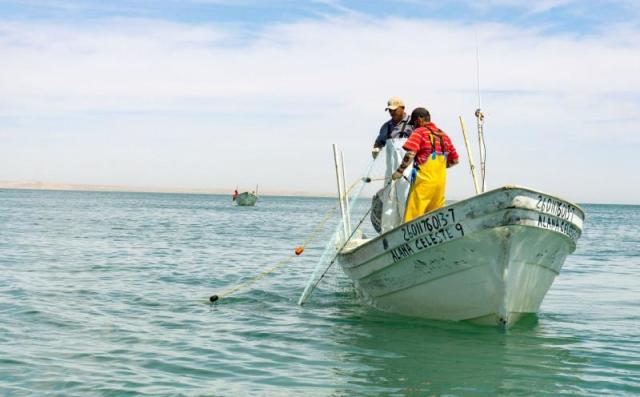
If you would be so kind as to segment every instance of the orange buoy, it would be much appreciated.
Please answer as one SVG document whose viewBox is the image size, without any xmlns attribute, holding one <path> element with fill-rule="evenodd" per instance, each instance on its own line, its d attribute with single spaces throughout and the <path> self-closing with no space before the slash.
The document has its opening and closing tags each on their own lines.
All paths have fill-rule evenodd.
<svg viewBox="0 0 640 397">
<path fill-rule="evenodd" d="M 304 249 L 302 246 L 299 246 L 295 248 L 295 254 L 298 256 L 303 253 Z"/>
</svg>

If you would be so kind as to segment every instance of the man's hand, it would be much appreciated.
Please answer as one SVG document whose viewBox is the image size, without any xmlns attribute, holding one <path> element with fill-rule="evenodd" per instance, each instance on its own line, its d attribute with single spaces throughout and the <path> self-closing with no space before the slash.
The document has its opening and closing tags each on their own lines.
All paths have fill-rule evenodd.
<svg viewBox="0 0 640 397">
<path fill-rule="evenodd" d="M 407 151 L 404 156 L 401 164 L 397 170 L 392 174 L 391 179 L 394 180 L 400 179 L 403 175 L 405 170 L 413 160 L 415 156 L 416 153 L 411 151 Z"/>
<path fill-rule="evenodd" d="M 372 154 L 373 159 L 376 159 L 380 152 L 380 148 L 376 147 L 375 146 L 372 150 L 371 154 Z"/>
</svg>

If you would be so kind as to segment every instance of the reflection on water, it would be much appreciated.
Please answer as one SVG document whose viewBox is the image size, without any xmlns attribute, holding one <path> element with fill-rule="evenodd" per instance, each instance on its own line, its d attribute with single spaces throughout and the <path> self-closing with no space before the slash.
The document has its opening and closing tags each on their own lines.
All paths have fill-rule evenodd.
<svg viewBox="0 0 640 397">
<path fill-rule="evenodd" d="M 335 372 L 335 376 L 348 379 L 347 384 L 336 391 L 334 395 L 349 395 L 354 385 L 370 394 L 391 395 L 528 395 L 534 389 L 538 395 L 558 395 L 572 391 L 571 385 L 580 374 L 581 361 L 572 351 L 574 340 L 550 337 L 537 328 L 535 315 L 524 319 L 519 325 L 507 332 L 491 327 L 484 327 L 471 324 L 414 319 L 366 310 L 360 316 L 346 311 L 343 324 L 332 329 L 331 335 L 343 350 L 337 358 L 343 365 Z"/>
</svg>

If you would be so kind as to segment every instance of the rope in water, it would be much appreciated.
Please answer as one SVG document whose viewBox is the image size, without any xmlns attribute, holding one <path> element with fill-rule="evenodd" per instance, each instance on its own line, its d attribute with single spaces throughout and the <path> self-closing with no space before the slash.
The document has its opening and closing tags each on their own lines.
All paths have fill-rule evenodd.
<svg viewBox="0 0 640 397">
<path fill-rule="evenodd" d="M 295 248 L 294 255 L 287 256 L 278 262 L 272 267 L 258 274 L 258 275 L 247 281 L 229 289 L 219 294 L 210 295 L 209 301 L 213 303 L 242 289 L 252 285 L 271 273 L 279 269 L 304 252 L 304 248 L 317 238 L 317 237 L 324 228 L 325 224 L 330 220 L 332 216 L 339 206 L 337 202 L 333 207 L 326 212 L 323 218 L 312 231 L 308 238 L 299 246 Z M 354 181 L 347 191 L 347 195 L 359 182 L 369 183 L 373 180 L 370 178 L 360 178 Z"/>
</svg>

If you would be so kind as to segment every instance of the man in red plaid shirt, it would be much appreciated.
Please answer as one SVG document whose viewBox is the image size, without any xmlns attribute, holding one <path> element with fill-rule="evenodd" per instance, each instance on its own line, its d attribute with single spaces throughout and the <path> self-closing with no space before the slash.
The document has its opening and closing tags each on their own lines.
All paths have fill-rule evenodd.
<svg viewBox="0 0 640 397">
<path fill-rule="evenodd" d="M 448 135 L 432 122 L 429 111 L 424 108 L 416 108 L 411 114 L 411 122 L 415 129 L 403 147 L 407 151 L 400 166 L 392 176 L 393 181 L 401 178 L 405 170 L 413 160 L 414 170 L 411 189 L 408 198 L 404 217 L 404 221 L 407 222 L 426 213 L 442 207 L 445 203 L 446 169 L 458 163 L 459 159 L 457 152 Z"/>
</svg>

